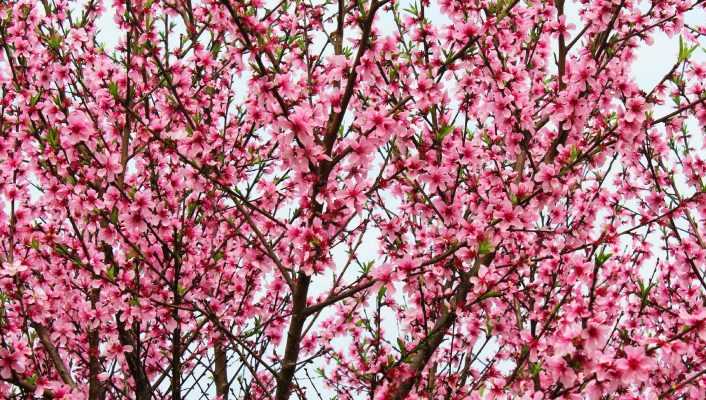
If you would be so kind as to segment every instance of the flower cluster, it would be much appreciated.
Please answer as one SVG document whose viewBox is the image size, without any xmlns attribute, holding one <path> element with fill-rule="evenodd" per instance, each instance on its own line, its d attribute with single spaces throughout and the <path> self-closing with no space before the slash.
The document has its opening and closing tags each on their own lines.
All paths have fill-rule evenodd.
<svg viewBox="0 0 706 400">
<path fill-rule="evenodd" d="M 704 399 L 706 395 L 706 157 L 703 127 L 706 123 L 705 2 L 701 0 L 301 0 L 112 0 L 9 0 L 0 6 L 0 397 L 68 399 L 384 399 Z M 640 84 L 632 69 L 637 54 L 660 34 L 672 39 L 677 51 L 671 67 L 652 88 Z M 111 16 L 118 36 L 114 47 L 102 44 Z"/>
</svg>

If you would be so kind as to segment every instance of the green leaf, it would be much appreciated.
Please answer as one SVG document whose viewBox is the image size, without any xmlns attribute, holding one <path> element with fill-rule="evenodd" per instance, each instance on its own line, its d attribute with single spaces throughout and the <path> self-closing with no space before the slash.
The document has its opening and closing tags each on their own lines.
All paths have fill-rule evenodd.
<svg viewBox="0 0 706 400">
<path fill-rule="evenodd" d="M 39 101 L 41 97 L 41 95 L 42 94 L 38 93 L 37 94 L 31 97 L 30 100 L 30 106 L 35 106 Z"/>
<path fill-rule="evenodd" d="M 58 130 L 55 128 L 49 128 L 47 132 L 47 135 L 46 139 L 50 145 L 53 149 L 57 149 L 59 145 L 59 141 Z"/>
<path fill-rule="evenodd" d="M 309 240 L 309 244 L 314 247 L 319 247 L 321 244 L 322 243 L 319 238 L 314 236 Z"/>
<path fill-rule="evenodd" d="M 392 66 L 389 71 L 389 78 L 391 81 L 395 81 L 398 79 L 399 75 L 399 73 L 396 67 Z"/>
<path fill-rule="evenodd" d="M 491 320 L 486 320 L 486 330 L 485 334 L 488 336 L 491 336 L 493 331 L 493 324 Z"/>
<path fill-rule="evenodd" d="M 49 37 L 47 43 L 50 48 L 54 50 L 58 50 L 61 45 L 62 41 L 62 37 L 57 35 L 52 35 L 54 36 Z"/>
<path fill-rule="evenodd" d="M 107 269 L 106 273 L 107 277 L 112 281 L 114 281 L 116 279 L 118 271 L 117 266 L 113 265 L 112 265 Z"/>
<path fill-rule="evenodd" d="M 71 255 L 69 249 L 65 246 L 61 244 L 57 244 L 55 247 L 55 251 L 59 254 L 65 257 L 69 256 Z"/>
<path fill-rule="evenodd" d="M 541 362 L 535 362 L 537 363 L 532 363 L 530 367 L 530 372 L 531 376 L 535 377 L 536 376 L 542 371 L 542 366 Z"/>
<path fill-rule="evenodd" d="M 484 131 L 481 135 L 481 139 L 487 147 L 492 145 L 492 141 L 489 135 Z"/>
<path fill-rule="evenodd" d="M 479 243 L 478 252 L 478 253 L 483 255 L 485 254 L 489 254 L 494 251 L 494 247 L 490 241 L 486 239 Z"/>
<path fill-rule="evenodd" d="M 34 374 L 32 375 L 25 380 L 31 385 L 35 385 L 37 381 L 37 376 L 38 375 Z"/>
<path fill-rule="evenodd" d="M 112 82 L 112 81 L 108 83 L 108 88 L 109 92 L 114 98 L 118 99 L 119 97 L 119 92 L 118 85 L 116 82 Z"/>
<path fill-rule="evenodd" d="M 195 202 L 190 202 L 187 207 L 187 212 L 188 218 L 192 218 L 197 206 L 197 203 Z"/>
<path fill-rule="evenodd" d="M 221 42 L 219 41 L 215 41 L 212 46 L 211 52 L 215 58 L 218 55 L 221 49 Z"/>
<path fill-rule="evenodd" d="M 453 131 L 454 127 L 451 125 L 445 125 L 441 127 L 437 133 L 436 138 L 436 140 L 440 142 Z"/>
<path fill-rule="evenodd" d="M 646 285 L 641 281 L 643 280 L 638 280 L 638 285 L 640 289 L 640 296 L 644 302 L 647 298 L 648 297 L 651 290 L 654 286 L 655 285 L 651 282 Z"/>
<path fill-rule="evenodd" d="M 574 145 L 573 144 L 570 151 L 569 164 L 573 163 L 577 160 L 581 153 L 579 149 Z"/>
<path fill-rule="evenodd" d="M 600 266 L 604 264 L 612 255 L 612 253 L 601 251 L 601 253 L 596 255 L 596 263 Z"/>
<path fill-rule="evenodd" d="M 680 36 L 679 39 L 679 48 L 678 61 L 681 63 L 687 61 L 698 47 L 698 45 L 690 47 L 687 44 L 684 40 L 682 36 Z"/>
<path fill-rule="evenodd" d="M 404 11 L 416 17 L 417 15 L 418 17 L 419 12 L 417 8 L 416 3 L 412 3 L 409 7 L 403 10 Z"/>
<path fill-rule="evenodd" d="M 367 274 L 371 271 L 373 264 L 373 262 L 372 261 L 365 263 L 361 264 L 361 270 L 363 274 Z"/>
<path fill-rule="evenodd" d="M 114 207 L 111 211 L 110 216 L 110 220 L 113 225 L 118 225 L 119 221 L 119 218 L 118 211 L 117 207 Z"/>
<path fill-rule="evenodd" d="M 406 347 L 404 343 L 404 341 L 399 338 L 397 338 L 397 342 L 399 349 L 400 353 L 404 355 L 405 354 L 407 353 Z"/>
<path fill-rule="evenodd" d="M 502 294 L 496 291 L 489 291 L 482 294 L 482 295 L 478 297 L 479 302 L 480 301 L 490 298 L 496 297 L 500 297 L 501 295 Z"/>
<path fill-rule="evenodd" d="M 523 199 L 522 197 L 518 197 L 515 193 L 510 193 L 510 200 L 513 206 L 515 206 L 519 204 Z"/>
<path fill-rule="evenodd" d="M 386 293 L 387 289 L 387 287 L 385 286 L 381 286 L 378 292 L 377 297 L 377 303 L 380 303 L 381 301 L 384 297 Z"/>
<path fill-rule="evenodd" d="M 575 358 L 573 358 L 569 360 L 568 363 L 571 368 L 576 371 L 580 371 L 582 365 L 579 359 Z"/>
</svg>

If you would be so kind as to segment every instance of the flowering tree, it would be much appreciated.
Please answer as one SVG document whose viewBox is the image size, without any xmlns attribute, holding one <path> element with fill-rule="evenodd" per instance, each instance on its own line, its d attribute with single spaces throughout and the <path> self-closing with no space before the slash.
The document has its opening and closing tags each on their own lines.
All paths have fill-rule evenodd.
<svg viewBox="0 0 706 400">
<path fill-rule="evenodd" d="M 281 0 L 115 0 L 110 6 L 98 0 L 9 0 L 0 4 L 0 199 L 0 394 L 3 398 L 140 399 L 470 399 L 503 398 L 550 399 L 702 399 L 706 397 L 706 202 L 704 132 L 706 121 L 706 63 L 699 63 L 706 26 L 703 17 L 705 0 L 521 0 Z M 654 88 L 641 89 L 630 70 L 637 51 L 660 33 L 679 40 L 674 64 Z M 97 37 L 105 7 L 112 7 L 120 34 L 116 49 L 104 49 Z"/>
</svg>

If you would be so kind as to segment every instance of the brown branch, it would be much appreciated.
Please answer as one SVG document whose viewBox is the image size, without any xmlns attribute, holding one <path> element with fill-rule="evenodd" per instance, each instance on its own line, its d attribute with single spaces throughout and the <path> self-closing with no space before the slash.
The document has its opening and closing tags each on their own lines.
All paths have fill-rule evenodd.
<svg viewBox="0 0 706 400">
<path fill-rule="evenodd" d="M 126 42 L 126 97 L 124 101 L 124 107 L 126 111 L 125 116 L 125 123 L 121 138 L 120 151 L 120 155 L 121 171 L 117 178 L 120 187 L 122 188 L 124 183 L 124 178 L 127 170 L 128 156 L 128 151 L 130 139 L 131 121 L 131 115 L 129 111 L 131 106 L 132 100 L 130 74 L 131 63 L 132 59 L 131 55 L 132 37 L 132 32 L 130 29 L 127 33 Z M 131 6 L 130 0 L 128 0 L 126 4 L 126 19 L 129 15 Z"/>
<path fill-rule="evenodd" d="M 105 398 L 105 392 L 103 386 L 98 378 L 100 372 L 99 349 L 99 333 L 97 328 L 95 329 L 90 329 L 88 333 L 89 353 L 89 387 L 88 400 L 101 400 Z M 90 298 L 93 310 L 96 308 L 96 303 L 99 293 L 99 289 L 93 289 L 90 294 Z"/>
<path fill-rule="evenodd" d="M 227 400 L 228 396 L 227 362 L 227 355 L 225 349 L 221 343 L 216 343 L 214 346 L 214 356 L 215 360 L 214 377 L 217 395 L 223 400 Z"/>
<path fill-rule="evenodd" d="M 670 398 L 673 393 L 693 383 L 702 376 L 706 373 L 706 369 L 701 369 L 703 370 L 697 372 L 689 378 L 678 384 L 674 384 L 671 388 L 666 391 L 661 393 L 658 398 L 661 399 L 666 398 Z"/>
<path fill-rule="evenodd" d="M 651 124 L 652 126 L 668 122 L 672 118 L 684 112 L 694 108 L 698 105 L 702 104 L 702 103 L 706 102 L 706 96 L 692 103 L 689 103 L 664 116 L 652 121 Z"/>
<path fill-rule="evenodd" d="M 449 305 L 443 307 L 441 315 L 428 335 L 415 349 L 416 354 L 411 361 L 410 367 L 413 372 L 412 376 L 405 379 L 397 388 L 391 399 L 396 400 L 402 400 L 406 398 L 418 381 L 422 372 L 436 350 L 442 342 L 446 333 L 456 320 L 457 316 L 457 307 L 464 303 L 471 288 L 470 278 L 476 275 L 481 264 L 488 266 L 494 257 L 494 252 L 483 256 L 479 256 L 472 270 L 462 274 L 461 281 L 455 295 Z"/>
<path fill-rule="evenodd" d="M 298 360 L 302 331 L 307 318 L 306 309 L 306 303 L 311 277 L 300 271 L 297 275 L 297 281 L 292 294 L 292 312 L 281 370 L 277 377 L 276 400 L 287 400 L 292 390 L 292 382 Z M 369 46 L 371 38 L 371 33 L 375 12 L 389 0 L 371 0 L 369 10 L 361 28 L 362 32 L 358 50 L 347 80 L 339 112 L 330 114 L 326 127 L 324 142 L 326 154 L 331 154 L 348 106 L 353 94 L 357 76 L 356 69 Z M 315 199 L 320 189 L 325 187 L 328 176 L 335 164 L 331 162 L 324 162 L 319 167 L 319 179 L 314 188 L 313 203 L 320 208 Z"/>
<path fill-rule="evenodd" d="M 300 347 L 301 335 L 305 321 L 307 317 L 306 310 L 306 300 L 311 277 L 302 272 L 299 272 L 295 289 L 292 296 L 292 315 L 288 332 L 284 357 L 281 370 L 277 377 L 277 386 L 275 400 L 287 400 L 291 392 L 292 381 L 296 368 Z"/>
<path fill-rule="evenodd" d="M 25 379 L 19 378 L 14 371 L 9 379 L 0 378 L 0 380 L 4 381 L 17 387 L 26 392 L 27 392 L 28 398 L 35 398 L 29 394 L 35 394 L 37 388 L 35 384 Z M 54 393 L 48 389 L 44 389 L 42 395 L 43 399 L 49 400 L 54 398 Z"/>
<path fill-rule="evenodd" d="M 332 295 L 328 297 L 324 300 L 319 303 L 306 308 L 304 311 L 305 315 L 310 315 L 320 311 L 326 307 L 344 299 L 348 298 L 364 290 L 369 288 L 375 284 L 378 281 L 374 279 L 371 279 L 367 281 L 347 290 L 343 291 L 336 295 Z"/>
<path fill-rule="evenodd" d="M 379 0 L 371 0 L 369 12 L 367 17 L 363 24 L 361 38 L 357 53 L 349 75 L 341 102 L 340 108 L 340 112 L 336 113 L 332 113 L 327 124 L 325 143 L 327 154 L 330 154 L 348 106 L 353 94 L 357 75 L 356 69 L 360 63 L 362 58 L 369 46 L 373 21 L 376 12 L 387 0 L 377 1 Z"/>
<path fill-rule="evenodd" d="M 63 382 L 73 388 L 75 388 L 76 384 L 64 362 L 61 358 L 56 348 L 52 342 L 47 328 L 40 324 L 36 323 L 32 323 L 32 326 L 35 330 L 41 342 Z"/>
<path fill-rule="evenodd" d="M 116 324 L 121 345 L 125 346 L 128 345 L 132 347 L 131 352 L 125 352 L 125 358 L 130 372 L 135 383 L 135 400 L 150 400 L 152 397 L 152 389 L 143 364 L 140 359 L 139 354 L 140 354 L 139 349 L 130 334 L 125 328 L 124 323 L 120 321 L 121 315 L 120 311 L 116 317 Z"/>
</svg>

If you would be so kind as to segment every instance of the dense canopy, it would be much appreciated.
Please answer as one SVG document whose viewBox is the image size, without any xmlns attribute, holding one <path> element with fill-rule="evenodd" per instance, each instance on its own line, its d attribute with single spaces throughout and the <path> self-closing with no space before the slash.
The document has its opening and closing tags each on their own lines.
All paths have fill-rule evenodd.
<svg viewBox="0 0 706 400">
<path fill-rule="evenodd" d="M 706 153 L 703 134 L 706 123 L 705 0 L 113 0 L 8 0 L 0 3 L 0 397 L 67 399 L 534 399 L 706 399 Z M 674 48 L 656 85 L 645 86 L 635 76 L 636 55 L 659 37 L 667 37 Z M 102 44 L 112 34 L 115 45 Z"/>
</svg>

